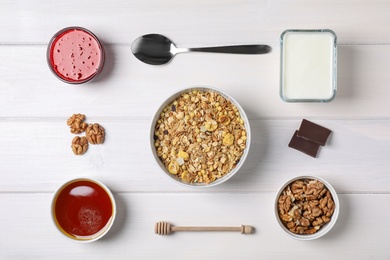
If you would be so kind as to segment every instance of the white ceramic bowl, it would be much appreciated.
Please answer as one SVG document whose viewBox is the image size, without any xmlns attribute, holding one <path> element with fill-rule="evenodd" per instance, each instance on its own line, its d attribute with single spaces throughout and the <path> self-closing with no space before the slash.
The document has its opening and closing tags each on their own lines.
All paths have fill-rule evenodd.
<svg viewBox="0 0 390 260">
<path fill-rule="evenodd" d="M 229 95 L 221 91 L 214 88 L 208 87 L 198 87 L 196 86 L 184 89 L 183 89 L 171 95 L 160 105 L 155 114 L 151 122 L 150 131 L 150 144 L 153 155 L 156 161 L 166 176 L 175 182 L 183 185 L 187 187 L 201 188 L 206 187 L 210 187 L 215 186 L 222 183 L 226 181 L 236 174 L 244 163 L 247 156 L 250 148 L 251 138 L 251 133 L 250 128 L 249 121 L 243 109 L 236 100 Z M 156 123 L 159 119 L 161 114 L 166 106 L 170 104 L 177 98 L 184 93 L 187 93 L 194 90 L 209 91 L 215 92 L 219 94 L 223 97 L 230 101 L 238 110 L 242 119 L 244 120 L 244 124 L 246 131 L 247 140 L 246 141 L 246 147 L 236 167 L 224 176 L 208 184 L 202 183 L 189 183 L 182 180 L 175 175 L 170 173 L 157 155 L 154 136 Z"/>
<path fill-rule="evenodd" d="M 337 220 L 339 214 L 339 210 L 340 206 L 337 193 L 334 189 L 328 182 L 323 179 L 319 177 L 313 176 L 300 176 L 289 180 L 284 184 L 280 188 L 276 194 L 274 205 L 274 211 L 276 218 L 277 222 L 281 228 L 284 232 L 284 233 L 293 238 L 299 240 L 313 240 L 321 237 L 330 231 L 335 224 Z M 296 234 L 290 231 L 282 222 L 279 216 L 278 211 L 278 200 L 284 189 L 293 182 L 297 180 L 301 180 L 304 179 L 310 179 L 317 180 L 323 183 L 330 192 L 333 198 L 334 204 L 335 202 L 335 207 L 333 215 L 331 216 L 331 220 L 320 228 L 316 233 L 312 234 Z"/>
<path fill-rule="evenodd" d="M 56 227 L 64 236 L 73 241 L 83 243 L 93 242 L 103 237 L 109 231 L 113 224 L 116 216 L 116 205 L 114 197 L 108 187 L 96 180 L 88 178 L 78 178 L 69 181 L 60 186 L 54 194 L 51 207 L 51 211 L 52 219 Z"/>
</svg>

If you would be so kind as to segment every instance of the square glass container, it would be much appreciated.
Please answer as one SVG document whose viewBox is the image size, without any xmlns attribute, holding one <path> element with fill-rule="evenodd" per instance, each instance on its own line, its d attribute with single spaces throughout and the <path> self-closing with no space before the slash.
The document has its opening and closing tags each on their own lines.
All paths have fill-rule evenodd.
<svg viewBox="0 0 390 260">
<path fill-rule="evenodd" d="M 280 89 L 280 95 L 283 101 L 288 102 L 330 102 L 335 97 L 337 88 L 337 36 L 333 31 L 328 29 L 308 30 L 292 30 L 285 30 L 280 37 L 281 46 Z"/>
</svg>

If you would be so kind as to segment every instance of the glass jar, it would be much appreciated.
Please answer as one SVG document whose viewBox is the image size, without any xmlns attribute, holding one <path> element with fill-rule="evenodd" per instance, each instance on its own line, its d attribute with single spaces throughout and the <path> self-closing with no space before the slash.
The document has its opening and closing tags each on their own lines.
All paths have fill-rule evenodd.
<svg viewBox="0 0 390 260">
<path fill-rule="evenodd" d="M 66 83 L 75 84 L 79 84 L 87 82 L 96 77 L 101 71 L 104 65 L 105 57 L 103 46 L 97 37 L 91 32 L 85 28 L 73 26 L 62 29 L 53 36 L 49 43 L 47 51 L 47 60 L 49 67 L 55 76 Z"/>
<path fill-rule="evenodd" d="M 280 37 L 281 47 L 280 87 L 280 97 L 286 102 L 330 102 L 335 97 L 337 88 L 337 39 L 336 35 L 333 31 L 326 29 L 320 29 L 318 30 L 287 30 L 282 33 Z"/>
</svg>

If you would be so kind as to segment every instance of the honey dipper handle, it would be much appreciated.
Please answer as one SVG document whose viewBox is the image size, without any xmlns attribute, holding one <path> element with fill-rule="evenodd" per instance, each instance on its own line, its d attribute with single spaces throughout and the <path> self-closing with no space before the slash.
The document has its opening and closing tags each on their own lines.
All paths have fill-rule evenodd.
<svg viewBox="0 0 390 260">
<path fill-rule="evenodd" d="M 254 228 L 251 226 L 247 225 L 243 225 L 240 227 L 177 227 L 173 226 L 167 222 L 162 221 L 155 223 L 155 233 L 161 235 L 168 235 L 172 232 L 179 231 L 236 231 L 240 231 L 242 235 L 243 234 L 249 234 L 253 232 Z"/>
<path fill-rule="evenodd" d="M 170 230 L 175 231 L 239 231 L 242 229 L 239 227 L 176 227 L 174 226 L 170 228 L 172 229 Z"/>
<path fill-rule="evenodd" d="M 173 226 L 171 227 L 171 231 L 236 231 L 240 232 L 243 234 L 247 234 L 252 233 L 252 227 L 250 226 L 244 226 L 244 225 L 240 227 L 177 227 Z"/>
</svg>

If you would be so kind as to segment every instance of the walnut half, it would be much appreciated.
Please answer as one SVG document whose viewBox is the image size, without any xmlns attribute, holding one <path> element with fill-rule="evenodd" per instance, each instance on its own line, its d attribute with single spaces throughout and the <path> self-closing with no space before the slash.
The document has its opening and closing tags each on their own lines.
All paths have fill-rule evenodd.
<svg viewBox="0 0 390 260">
<path fill-rule="evenodd" d="M 73 138 L 71 148 L 75 155 L 81 155 L 85 153 L 88 149 L 88 142 L 86 138 L 87 137 L 81 137 L 77 136 Z"/>
<path fill-rule="evenodd" d="M 85 115 L 81 114 L 73 114 L 67 121 L 67 125 L 70 126 L 70 132 L 74 134 L 78 134 L 84 132 L 86 129 L 88 125 L 88 124 L 84 122 L 85 119 Z"/>
<path fill-rule="evenodd" d="M 101 144 L 104 142 L 105 136 L 105 129 L 100 125 L 96 123 L 89 125 L 86 130 L 86 137 L 90 144 Z"/>
</svg>

